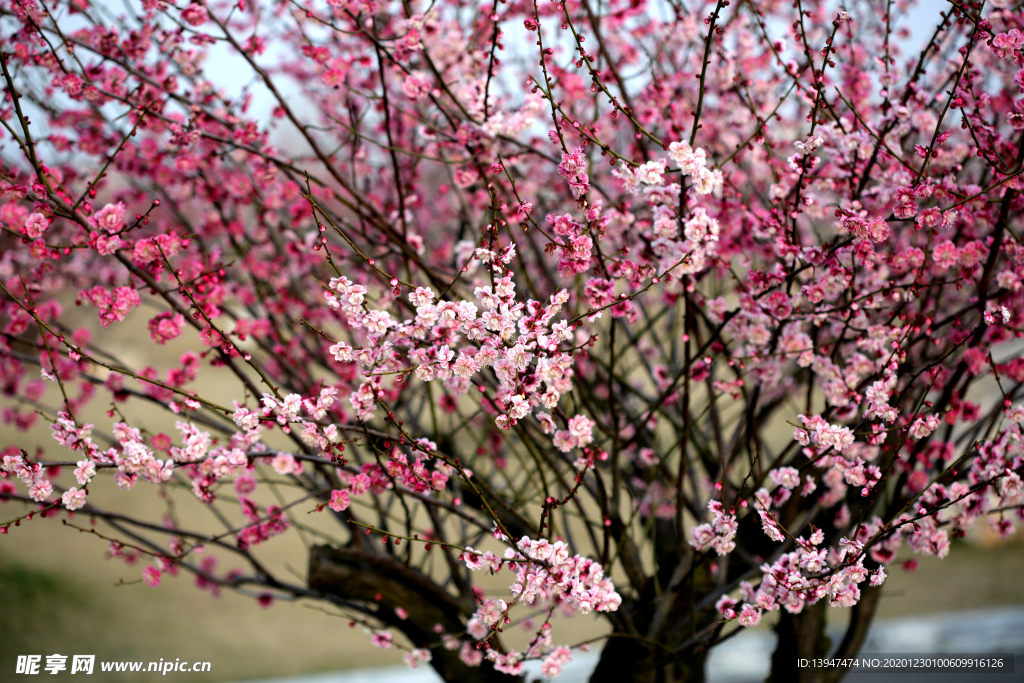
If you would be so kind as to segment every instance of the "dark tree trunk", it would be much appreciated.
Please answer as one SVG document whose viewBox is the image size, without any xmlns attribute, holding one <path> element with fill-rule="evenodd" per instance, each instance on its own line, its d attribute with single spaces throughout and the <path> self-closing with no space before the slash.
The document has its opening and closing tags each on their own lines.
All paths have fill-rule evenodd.
<svg viewBox="0 0 1024 683">
<path fill-rule="evenodd" d="M 486 658 L 480 667 L 470 667 L 462 662 L 457 651 L 450 651 L 436 644 L 439 636 L 433 631 L 435 624 L 441 624 L 449 634 L 465 631 L 465 620 L 475 608 L 470 604 L 463 604 L 426 575 L 410 567 L 391 555 L 381 554 L 371 555 L 357 548 L 335 548 L 328 546 L 314 546 L 310 553 L 308 584 L 311 589 L 346 601 L 377 607 L 374 617 L 385 624 L 402 632 L 415 647 L 428 648 L 432 655 L 431 665 L 444 680 L 451 683 L 517 683 L 521 678 L 499 673 Z M 407 613 L 407 619 L 397 617 L 396 608 L 403 608 Z"/>
<path fill-rule="evenodd" d="M 833 667 L 825 669 L 797 666 L 798 658 L 810 659 L 829 656 L 839 659 L 851 658 L 858 653 L 871 625 L 881 594 L 881 588 L 864 585 L 861 599 L 852 609 L 850 623 L 844 636 L 833 653 L 831 641 L 826 634 L 828 603 L 825 599 L 795 616 L 783 611 L 775 630 L 778 635 L 778 643 L 772 659 L 772 668 L 767 683 L 839 683 L 849 671 L 845 668 Z"/>
<path fill-rule="evenodd" d="M 659 596 L 655 592 L 653 579 L 647 583 L 638 601 L 624 601 L 619 610 L 618 620 L 625 628 L 616 628 L 617 632 L 627 631 L 629 635 L 613 636 L 607 641 L 596 669 L 590 679 L 590 683 L 703 683 L 705 662 L 707 656 L 706 639 L 694 636 L 705 633 L 711 640 L 719 617 L 713 607 L 693 612 L 693 599 L 702 597 L 713 588 L 713 579 L 704 563 L 692 571 L 684 571 L 690 564 L 686 563 L 677 577 L 663 577 L 662 585 L 668 586 Z"/>
<path fill-rule="evenodd" d="M 705 680 L 704 669 L 707 653 L 691 651 L 674 654 L 663 652 L 657 647 L 632 638 L 622 637 L 614 637 L 609 639 L 602 652 L 598 665 L 590 679 L 590 683 L 701 683 Z"/>
<path fill-rule="evenodd" d="M 775 630 L 778 637 L 777 646 L 772 657 L 771 670 L 767 683 L 823 683 L 822 671 L 809 667 L 800 667 L 797 662 L 799 658 L 810 659 L 828 656 L 831 644 L 826 632 L 828 602 L 823 600 L 797 614 L 791 614 L 782 609 Z"/>
<path fill-rule="evenodd" d="M 874 617 L 882 592 L 882 587 L 865 586 L 862 590 L 862 595 L 860 600 L 853 608 L 849 625 L 845 634 L 836 652 L 836 658 L 848 658 L 857 654 L 862 646 Z M 827 672 L 823 679 L 827 683 L 837 683 L 845 677 L 847 669 L 843 668 Z"/>
</svg>

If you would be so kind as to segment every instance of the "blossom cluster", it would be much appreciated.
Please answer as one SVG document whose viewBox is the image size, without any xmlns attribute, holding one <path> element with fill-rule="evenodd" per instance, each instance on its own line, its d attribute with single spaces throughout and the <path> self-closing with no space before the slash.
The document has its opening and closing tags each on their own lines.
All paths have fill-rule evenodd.
<svg viewBox="0 0 1024 683">
<path fill-rule="evenodd" d="M 515 577 L 510 592 L 515 601 L 547 609 L 559 606 L 565 613 L 611 612 L 617 610 L 622 600 L 600 564 L 579 555 L 571 555 L 565 542 L 523 537 L 505 550 L 503 559 L 488 551 L 480 553 L 468 546 L 460 557 L 471 570 L 487 569 L 498 573 L 506 564 Z M 489 648 L 486 655 L 499 671 L 514 675 L 521 674 L 523 659 L 544 656 L 544 669 L 557 673 L 568 660 L 568 648 L 552 646 L 548 632 L 524 653 L 513 651 L 502 653 Z M 469 620 L 467 629 L 470 636 L 478 640 L 484 639 L 493 631 L 510 622 L 508 615 L 510 604 L 501 599 L 489 599 L 484 601 Z M 461 655 L 465 662 L 472 651 L 467 649 Z"/>
</svg>

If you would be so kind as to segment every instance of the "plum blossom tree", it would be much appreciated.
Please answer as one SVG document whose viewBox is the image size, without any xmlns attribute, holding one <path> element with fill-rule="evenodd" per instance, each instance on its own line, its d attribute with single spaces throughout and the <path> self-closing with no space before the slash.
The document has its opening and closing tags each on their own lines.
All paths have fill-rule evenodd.
<svg viewBox="0 0 1024 683">
<path fill-rule="evenodd" d="M 857 652 L 873 616 L 888 569 L 901 549 L 941 557 L 976 522 L 1009 535 L 1024 500 L 1022 445 L 1024 214 L 1024 13 L 1016 0 L 937 2 L 915 49 L 908 51 L 910 1 L 817 3 L 768 0 L 493 0 L 208 0 L 111 4 L 86 0 L 1 0 L 0 370 L 4 423 L 25 431 L 48 422 L 55 445 L 31 452 L 17 441 L 2 451 L 0 532 L 28 534 L 54 517 L 103 539 L 116 556 L 148 559 L 140 580 L 157 587 L 166 575 L 191 571 L 201 589 L 241 591 L 266 604 L 276 599 L 320 600 L 371 630 L 374 646 L 404 650 L 409 666 L 431 665 L 446 681 L 511 681 L 531 659 L 553 678 L 580 648 L 604 648 L 592 681 L 701 681 L 707 651 L 739 631 L 771 618 L 779 637 L 771 680 L 836 680 L 843 671 L 795 670 L 796 657 Z M 287 532 L 311 539 L 304 581 L 265 561 L 261 547 Z M 104 478 L 167 502 L 162 520 L 120 514 Z M 607 635 L 582 644 L 559 632 L 565 615 L 604 621 Z M 845 637 L 830 645 L 824 631 L 830 605 L 853 608 Z M 167 371 L 125 360 L 150 343 L 177 359 Z M 175 511 L 187 502 L 214 512 L 206 529 L 187 524 Z"/>
</svg>

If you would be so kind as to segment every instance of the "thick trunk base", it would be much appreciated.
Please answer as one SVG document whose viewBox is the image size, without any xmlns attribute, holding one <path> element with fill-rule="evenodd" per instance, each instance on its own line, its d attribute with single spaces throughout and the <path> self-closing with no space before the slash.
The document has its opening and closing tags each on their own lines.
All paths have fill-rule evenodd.
<svg viewBox="0 0 1024 683">
<path fill-rule="evenodd" d="M 614 637 L 609 639 L 602 653 L 599 663 L 588 683 L 705 683 L 704 670 L 707 653 L 686 652 L 674 655 L 664 652 L 658 654 L 660 649 L 636 639 L 621 637 Z"/>
<path fill-rule="evenodd" d="M 432 655 L 431 667 L 448 683 L 518 683 L 522 678 L 499 673 L 486 658 L 480 667 L 471 667 L 462 662 L 457 651 L 450 651 L 438 644 L 439 637 L 433 628 L 438 623 L 449 633 L 465 632 L 466 607 L 426 575 L 406 565 L 395 557 L 385 554 L 371 555 L 355 548 L 335 548 L 328 546 L 314 546 L 310 553 L 308 584 L 311 589 L 347 601 L 377 608 L 374 617 L 386 625 L 402 632 L 415 647 L 429 649 Z M 398 618 L 397 607 L 405 610 L 407 618 Z"/>
</svg>

